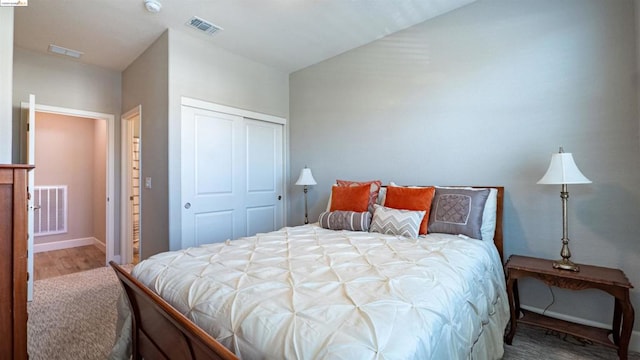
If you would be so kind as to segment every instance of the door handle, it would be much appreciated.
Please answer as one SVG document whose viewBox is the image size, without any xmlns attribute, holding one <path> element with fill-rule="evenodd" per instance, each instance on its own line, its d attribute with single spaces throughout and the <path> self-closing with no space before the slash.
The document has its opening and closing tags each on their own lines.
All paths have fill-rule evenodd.
<svg viewBox="0 0 640 360">
<path fill-rule="evenodd" d="M 185 209 L 189 209 L 191 206 L 191 205 L 188 201 L 184 206 Z"/>
</svg>

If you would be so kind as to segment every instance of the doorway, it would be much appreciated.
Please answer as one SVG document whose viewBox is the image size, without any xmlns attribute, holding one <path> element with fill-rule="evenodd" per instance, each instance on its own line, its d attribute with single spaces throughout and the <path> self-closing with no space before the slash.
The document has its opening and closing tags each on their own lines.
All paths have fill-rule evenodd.
<svg viewBox="0 0 640 360">
<path fill-rule="evenodd" d="M 34 279 L 38 280 L 92 269 L 106 265 L 106 238 L 107 180 L 106 173 L 107 151 L 106 145 L 107 129 L 107 120 L 36 111 L 35 116 L 35 160 L 38 170 L 34 177 L 34 187 L 30 191 L 34 204 Z"/>
<path fill-rule="evenodd" d="M 121 146 L 122 172 L 121 192 L 122 196 L 121 201 L 121 241 L 120 245 L 121 251 L 121 263 L 128 264 L 137 264 L 141 258 L 142 243 L 141 220 L 141 176 L 142 172 L 141 151 L 141 106 L 139 105 L 125 113 L 122 117 L 121 126 Z"/>
<path fill-rule="evenodd" d="M 115 176 L 114 169 L 114 115 L 83 110 L 46 105 L 36 104 L 35 95 L 29 95 L 29 102 L 21 102 L 22 128 L 22 134 L 26 134 L 21 147 L 21 158 L 23 163 L 38 165 L 35 160 L 36 146 L 36 112 L 102 120 L 106 123 L 106 128 L 101 128 L 106 134 L 103 144 L 99 145 L 105 149 L 106 158 L 102 171 L 105 177 L 106 191 L 101 195 L 106 201 L 104 208 L 104 237 L 105 254 L 103 260 L 104 267 L 110 260 L 119 261 L 120 257 L 115 255 L 114 240 L 114 220 L 115 216 L 113 203 L 114 181 Z M 30 198 L 29 203 L 28 226 L 29 230 L 28 247 L 28 272 L 34 275 L 34 226 L 35 214 L 34 197 Z M 29 189 L 34 189 L 37 170 L 29 171 Z M 31 300 L 33 296 L 33 282 L 34 276 L 30 276 L 28 280 L 28 299 Z M 94 168 L 88 168 L 86 172 L 94 172 Z"/>
</svg>

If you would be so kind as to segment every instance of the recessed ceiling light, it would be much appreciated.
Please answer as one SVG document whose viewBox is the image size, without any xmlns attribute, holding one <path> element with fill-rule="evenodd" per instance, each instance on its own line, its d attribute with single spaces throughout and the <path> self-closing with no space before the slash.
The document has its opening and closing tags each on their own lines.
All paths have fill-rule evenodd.
<svg viewBox="0 0 640 360">
<path fill-rule="evenodd" d="M 52 44 L 50 44 L 48 50 L 53 53 L 63 55 L 69 56 L 77 59 L 81 57 L 83 54 L 83 52 L 66 48 Z"/>
<path fill-rule="evenodd" d="M 157 13 L 161 11 L 162 5 L 159 1 L 155 0 L 144 0 L 144 3 L 146 10 L 152 13 Z"/>
</svg>

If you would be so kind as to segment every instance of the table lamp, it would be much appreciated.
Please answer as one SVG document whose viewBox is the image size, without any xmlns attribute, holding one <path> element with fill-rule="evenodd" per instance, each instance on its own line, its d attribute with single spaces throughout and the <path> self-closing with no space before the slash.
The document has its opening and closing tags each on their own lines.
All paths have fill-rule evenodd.
<svg viewBox="0 0 640 360">
<path fill-rule="evenodd" d="M 544 176 L 536 183 L 541 184 L 548 184 L 561 185 L 562 212 L 563 224 L 563 229 L 562 246 L 560 254 L 563 259 L 553 262 L 554 268 L 578 272 L 580 267 L 568 259 L 572 256 L 569 247 L 567 212 L 567 204 L 569 196 L 567 184 L 586 184 L 592 182 L 584 176 L 578 168 L 574 161 L 571 153 L 565 153 L 561 146 L 559 152 L 552 155 L 550 164 L 548 169 Z"/>
<path fill-rule="evenodd" d="M 294 185 L 299 185 L 304 186 L 304 193 L 305 215 L 305 224 L 309 224 L 308 217 L 307 194 L 309 185 L 316 185 L 317 183 L 313 177 L 311 170 L 305 166 L 301 171 L 298 179 Z"/>
</svg>

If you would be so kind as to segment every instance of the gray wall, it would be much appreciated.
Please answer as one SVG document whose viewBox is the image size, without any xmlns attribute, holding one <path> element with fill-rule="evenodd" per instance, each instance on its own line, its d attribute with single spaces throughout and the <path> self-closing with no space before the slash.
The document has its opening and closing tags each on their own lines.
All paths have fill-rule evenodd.
<svg viewBox="0 0 640 360">
<path fill-rule="evenodd" d="M 141 222 L 140 226 L 141 242 L 141 260 L 157 253 L 168 250 L 169 239 L 168 230 L 168 148 L 168 65 L 168 31 L 162 35 L 130 65 L 125 70 L 122 75 L 122 113 L 128 111 L 136 106 L 141 105 L 141 178 L 152 177 L 152 189 L 143 188 L 141 190 Z"/>
<path fill-rule="evenodd" d="M 181 97 L 185 96 L 220 104 L 288 118 L 288 74 L 218 48 L 208 43 L 209 39 L 170 30 L 168 30 L 123 72 L 122 89 L 123 113 L 141 103 L 142 107 L 141 125 L 141 159 L 142 177 L 152 177 L 153 189 L 142 189 L 141 204 L 141 255 L 143 259 L 162 251 L 180 248 L 180 137 Z"/>
<path fill-rule="evenodd" d="M 180 138 L 181 96 L 190 97 L 214 103 L 271 115 L 288 118 L 289 102 L 288 74 L 279 70 L 229 52 L 209 43 L 210 39 L 194 34 L 179 32 L 169 30 L 169 58 L 170 62 L 169 77 L 169 165 L 169 179 L 170 189 L 169 193 L 170 215 L 171 249 L 178 249 L 181 238 L 180 168 Z M 147 138 L 143 130 L 143 145 Z M 145 236 L 143 243 L 149 238 Z"/>
<path fill-rule="evenodd" d="M 13 25 L 14 13 L 13 8 L 0 8 L 0 164 L 12 163 L 12 126 L 11 115 L 12 93 L 12 73 L 13 51 Z"/>
<path fill-rule="evenodd" d="M 309 191 L 310 217 L 314 220 L 325 207 L 332 183 L 337 179 L 394 181 L 401 184 L 504 185 L 506 190 L 504 226 L 506 256 L 514 253 L 549 258 L 559 258 L 562 232 L 560 186 L 536 185 L 546 170 L 552 153 L 561 145 L 573 155 L 579 167 L 594 184 L 570 186 L 569 218 L 572 258 L 578 262 L 622 268 L 636 287 L 640 286 L 640 150 L 637 107 L 634 1 L 568 0 L 499 1 L 481 1 L 292 74 L 290 78 L 290 148 L 292 183 L 301 168 L 308 164 L 319 184 Z M 556 290 L 556 300 L 550 311 L 610 325 L 613 301 L 597 291 L 572 292 Z M 522 281 L 521 303 L 543 309 L 552 301 L 548 288 L 535 281 Z M 303 191 L 290 186 L 290 225 L 303 223 Z M 640 309 L 640 290 L 632 290 L 632 302 Z"/>
</svg>

